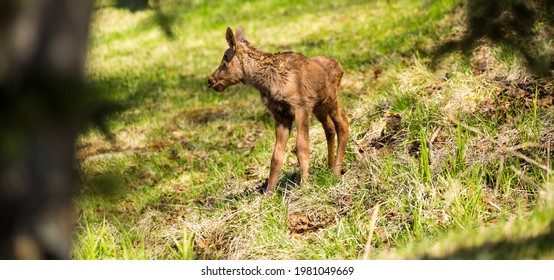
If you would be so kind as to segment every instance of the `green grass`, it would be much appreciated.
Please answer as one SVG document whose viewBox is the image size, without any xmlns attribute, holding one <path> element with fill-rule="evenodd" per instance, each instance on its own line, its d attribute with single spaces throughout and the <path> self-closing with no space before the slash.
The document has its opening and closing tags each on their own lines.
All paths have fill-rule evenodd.
<svg viewBox="0 0 554 280">
<path fill-rule="evenodd" d="M 467 61 L 457 54 L 446 57 L 434 72 L 430 67 L 432 44 L 453 35 L 461 22 L 456 0 L 435 1 L 288 1 L 183 1 L 171 8 L 173 37 L 168 37 L 156 22 L 154 10 L 129 11 L 105 0 L 95 14 L 87 73 L 105 96 L 122 102 L 128 108 L 107 120 L 114 141 L 110 141 L 94 128 L 81 135 L 78 144 L 80 187 L 76 201 L 77 214 L 73 257 L 77 259 L 350 259 L 373 258 L 553 258 L 547 250 L 520 250 L 524 244 L 551 249 L 552 217 L 548 201 L 552 161 L 552 107 L 540 106 L 542 84 L 537 82 L 529 105 L 519 102 L 507 91 L 500 95 L 503 80 L 521 81 L 526 77 L 519 61 L 497 47 L 487 46 L 493 66 L 482 75 L 474 72 L 480 52 L 476 50 Z M 255 188 L 267 178 L 274 139 L 273 122 L 254 89 L 238 85 L 220 93 L 207 89 L 207 78 L 217 66 L 226 47 L 225 28 L 243 24 L 249 41 L 268 52 L 292 50 L 309 56 L 328 55 L 338 58 L 346 71 L 341 86 L 341 103 L 350 122 L 350 138 L 345 161 L 347 172 L 340 178 L 334 178 L 327 166 L 324 131 L 313 117 L 310 132 L 310 178 L 302 187 L 292 183 L 299 169 L 294 153 L 294 132 L 290 140 L 285 164 L 275 197 L 261 196 Z M 490 98 L 499 104 L 512 103 L 508 109 L 483 111 L 483 103 Z M 401 121 L 395 126 L 388 121 L 392 114 Z M 506 243 L 513 250 L 499 250 Z"/>
</svg>

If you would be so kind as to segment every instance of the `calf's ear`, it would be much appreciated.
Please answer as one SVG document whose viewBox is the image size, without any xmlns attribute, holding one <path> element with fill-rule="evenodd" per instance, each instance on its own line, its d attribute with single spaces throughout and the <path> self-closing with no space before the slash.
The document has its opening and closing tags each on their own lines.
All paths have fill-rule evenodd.
<svg viewBox="0 0 554 280">
<path fill-rule="evenodd" d="M 238 25 L 236 32 L 236 39 L 241 43 L 247 44 L 249 43 L 246 38 L 243 27 L 240 25 Z"/>
<path fill-rule="evenodd" d="M 226 31 L 226 39 L 230 48 L 234 49 L 236 48 L 235 37 L 232 32 L 231 28 L 228 27 Z"/>
</svg>

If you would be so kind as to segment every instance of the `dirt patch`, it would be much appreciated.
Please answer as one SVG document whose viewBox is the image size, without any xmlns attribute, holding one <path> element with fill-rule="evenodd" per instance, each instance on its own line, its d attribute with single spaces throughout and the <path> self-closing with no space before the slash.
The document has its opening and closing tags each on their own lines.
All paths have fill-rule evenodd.
<svg viewBox="0 0 554 280">
<path fill-rule="evenodd" d="M 160 140 L 150 145 L 138 147 L 123 148 L 119 146 L 105 147 L 91 147 L 86 144 L 77 148 L 77 157 L 80 159 L 93 158 L 91 157 L 100 158 L 111 158 L 123 155 L 130 154 L 145 154 L 157 152 L 161 151 L 164 148 L 173 144 L 170 140 Z"/>
<path fill-rule="evenodd" d="M 477 49 L 472 60 L 472 64 L 473 72 L 478 75 L 486 73 L 486 72 L 493 71 L 495 68 L 496 61 L 492 55 L 491 56 L 491 51 L 489 45 L 480 45 Z"/>
<path fill-rule="evenodd" d="M 407 150 L 409 155 L 415 158 L 419 158 L 419 157 L 421 150 L 421 143 L 418 141 L 414 141 L 409 145 Z"/>
<path fill-rule="evenodd" d="M 544 108 L 547 107 L 552 107 L 554 98 L 554 85 L 550 80 L 544 79 L 540 79 L 532 82 L 518 83 L 503 82 L 493 97 L 486 98 L 478 107 L 478 111 L 483 115 L 496 120 L 510 121 L 513 115 L 520 114 L 522 110 L 526 110 L 534 108 L 535 106 Z"/>
<path fill-rule="evenodd" d="M 137 129 L 122 129 L 114 134 L 115 140 L 111 142 L 107 139 L 103 138 L 82 138 L 78 140 L 76 148 L 77 152 L 77 158 L 81 159 L 85 159 L 93 157 L 100 158 L 109 158 L 121 156 L 128 154 L 145 154 L 158 152 L 175 143 L 175 141 L 169 138 L 159 139 L 155 141 L 147 142 L 144 136 L 144 131 Z M 170 132 L 182 146 L 185 146 L 186 140 L 182 139 L 184 134 L 177 131 Z M 140 141 L 128 140 L 141 137 Z M 179 134 L 181 138 L 177 137 Z M 136 135 L 142 135 L 139 137 Z"/>
<path fill-rule="evenodd" d="M 381 75 L 383 72 L 384 68 L 381 66 L 380 65 L 372 67 L 369 70 L 364 66 L 363 65 L 358 68 L 358 71 L 364 74 L 368 74 L 371 80 L 374 81 L 378 80 Z"/>
<path fill-rule="evenodd" d="M 388 150 L 383 148 L 390 146 L 394 146 L 402 139 L 401 135 L 402 129 L 402 119 L 400 115 L 392 113 L 387 113 L 383 115 L 384 121 L 384 125 L 381 124 L 376 133 L 372 133 L 372 136 L 363 139 L 357 143 L 359 153 L 362 154 L 369 152 L 373 152 L 381 150 Z"/>
<path fill-rule="evenodd" d="M 288 215 L 287 220 L 287 226 L 291 232 L 293 236 L 302 237 L 302 235 L 311 232 L 313 232 L 326 227 L 334 222 L 334 218 L 329 215 L 316 215 L 309 213 L 297 212 L 293 212 Z"/>
<path fill-rule="evenodd" d="M 353 197 L 351 193 L 338 193 L 333 196 L 332 202 L 337 210 L 339 215 L 343 216 L 347 214 L 352 208 L 354 204 Z"/>
<path fill-rule="evenodd" d="M 385 126 L 384 130 L 382 130 L 381 134 L 378 138 L 372 139 L 369 143 L 370 146 L 375 148 L 380 149 L 390 144 L 393 144 L 400 140 L 400 134 L 402 126 L 402 120 L 401 115 L 388 113 L 384 115 L 385 121 Z"/>
<path fill-rule="evenodd" d="M 209 107 L 211 108 L 206 108 L 190 110 L 187 110 L 178 115 L 184 117 L 190 121 L 196 124 L 205 124 L 217 120 L 222 119 L 226 119 L 229 115 L 227 111 L 223 108 L 219 107 Z"/>
<path fill-rule="evenodd" d="M 258 126 L 254 129 L 255 128 L 249 128 L 250 132 L 234 144 L 236 148 L 242 151 L 249 151 L 254 149 L 256 145 L 257 142 L 261 136 L 263 131 L 263 127 L 262 126 Z"/>
<path fill-rule="evenodd" d="M 433 84 L 426 86 L 425 89 L 429 94 L 438 94 L 442 93 L 442 89 L 446 86 L 446 82 L 437 82 Z"/>
</svg>

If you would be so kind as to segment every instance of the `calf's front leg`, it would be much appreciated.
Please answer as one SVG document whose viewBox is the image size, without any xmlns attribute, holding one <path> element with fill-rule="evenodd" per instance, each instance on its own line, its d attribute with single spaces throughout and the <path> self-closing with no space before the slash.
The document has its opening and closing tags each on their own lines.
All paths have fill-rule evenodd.
<svg viewBox="0 0 554 280">
<path fill-rule="evenodd" d="M 283 166 L 286 144 L 289 138 L 292 120 L 282 120 L 276 119 L 275 130 L 276 140 L 271 162 L 267 190 L 268 195 L 273 195 L 277 182 Z"/>
</svg>

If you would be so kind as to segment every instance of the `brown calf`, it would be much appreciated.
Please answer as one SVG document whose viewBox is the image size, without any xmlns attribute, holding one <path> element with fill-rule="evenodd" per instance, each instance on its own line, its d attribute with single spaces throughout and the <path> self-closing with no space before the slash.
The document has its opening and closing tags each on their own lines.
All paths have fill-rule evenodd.
<svg viewBox="0 0 554 280">
<path fill-rule="evenodd" d="M 335 176 L 340 175 L 345 151 L 348 139 L 348 121 L 341 112 L 338 98 L 339 86 L 343 73 L 340 63 L 334 58 L 319 56 L 310 59 L 301 54 L 291 52 L 272 54 L 266 53 L 256 48 L 247 41 L 243 28 L 239 25 L 234 36 L 231 29 L 227 27 L 226 36 L 229 47 L 225 52 L 220 65 L 209 78 L 208 86 L 221 93 L 228 87 L 241 82 L 254 87 L 259 90 L 263 102 L 274 118 L 275 124 L 276 141 L 272 158 L 267 190 L 268 194 L 273 194 L 278 178 L 283 166 L 284 154 L 293 120 L 297 123 L 297 134 L 296 151 L 300 166 L 300 178 L 307 178 L 308 173 L 309 145 L 309 117 L 313 112 L 323 126 L 326 137 L 328 149 L 328 163 Z M 338 150 L 336 158 L 334 153 L 335 147 L 335 133 L 338 138 Z"/>
</svg>

